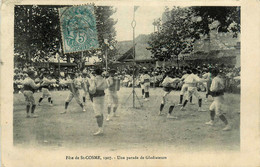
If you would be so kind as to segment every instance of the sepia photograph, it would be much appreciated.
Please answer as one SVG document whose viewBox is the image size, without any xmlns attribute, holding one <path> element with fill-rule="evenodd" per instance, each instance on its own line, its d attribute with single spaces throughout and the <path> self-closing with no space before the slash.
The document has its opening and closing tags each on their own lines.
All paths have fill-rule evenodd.
<svg viewBox="0 0 260 167">
<path fill-rule="evenodd" d="M 132 148 L 145 148 L 151 145 L 157 145 L 161 147 L 178 147 L 187 151 L 204 149 L 239 150 L 240 134 L 240 7 L 234 6 L 181 7 L 175 6 L 156 7 L 136 6 L 132 7 L 100 6 L 90 5 L 66 6 L 16 5 L 14 9 L 14 72 L 13 135 L 14 145 L 18 147 L 30 146 L 41 147 L 105 147 L 112 150 Z"/>
<path fill-rule="evenodd" d="M 199 162 L 197 166 L 234 166 L 245 149 L 245 138 L 252 130 L 257 131 L 250 137 L 259 135 L 260 126 L 257 130 L 248 123 L 252 117 L 256 119 L 260 116 L 253 116 L 246 105 L 244 96 L 251 87 L 244 83 L 251 81 L 244 79 L 247 68 L 243 65 L 244 61 L 245 48 L 242 31 L 246 21 L 242 17 L 242 8 L 239 3 L 202 5 L 166 3 L 158 5 L 141 3 L 112 3 L 91 2 L 87 3 L 55 3 L 51 4 L 39 3 L 5 3 L 11 10 L 10 14 L 2 15 L 3 24 L 7 22 L 7 16 L 11 19 L 12 40 L 8 41 L 11 55 L 1 58 L 1 63 L 9 66 L 10 73 L 6 73 L 10 79 L 1 76 L 2 83 L 10 81 L 7 99 L 1 98 L 2 110 L 7 100 L 11 106 L 2 113 L 3 132 L 6 134 L 6 126 L 8 130 L 10 148 L 5 149 L 5 159 L 17 158 L 14 162 L 8 161 L 9 165 L 2 162 L 3 166 L 17 166 L 23 157 L 36 155 L 35 161 L 26 159 L 27 166 L 42 165 L 50 166 L 55 160 L 62 166 L 70 166 L 77 161 L 78 165 L 102 166 L 104 161 L 109 166 L 117 166 L 121 162 L 131 162 L 131 166 L 141 161 L 146 166 L 167 166 L 176 158 L 176 166 L 188 166 L 189 158 L 180 153 L 197 155 L 190 157 L 190 162 Z M 215 165 L 206 163 L 215 159 L 219 161 Z M 181 162 L 177 162 L 178 158 L 172 153 L 179 153 Z M 5 43 L 2 36 L 2 48 L 5 49 Z M 2 7 L 2 13 L 6 12 L 8 8 Z M 8 116 L 12 121 L 3 122 Z M 250 128 L 246 133 L 245 127 Z M 7 29 L 1 33 L 6 34 Z M 255 150 L 260 147 L 255 145 Z M 251 164 L 256 163 L 252 159 Z M 2 85 L 1 89 L 6 92 Z"/>
</svg>

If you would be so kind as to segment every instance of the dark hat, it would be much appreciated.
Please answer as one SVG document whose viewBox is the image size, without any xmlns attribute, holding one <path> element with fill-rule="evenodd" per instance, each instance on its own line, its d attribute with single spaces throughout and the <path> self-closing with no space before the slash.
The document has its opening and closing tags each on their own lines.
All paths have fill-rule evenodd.
<svg viewBox="0 0 260 167">
<path fill-rule="evenodd" d="M 30 77 L 34 75 L 35 73 L 35 71 L 31 71 L 31 70 L 27 72 L 28 76 Z"/>
<path fill-rule="evenodd" d="M 195 68 L 193 68 L 192 71 L 192 73 L 197 73 L 199 71 Z"/>
<path fill-rule="evenodd" d="M 187 70 L 187 74 L 191 74 L 193 72 L 191 70 Z"/>
<path fill-rule="evenodd" d="M 17 67 L 16 69 L 15 67 L 14 72 L 18 73 L 20 71 Z"/>
<path fill-rule="evenodd" d="M 98 68 L 96 69 L 95 70 L 95 74 L 98 75 L 102 75 L 103 71 L 102 69 Z"/>
<path fill-rule="evenodd" d="M 72 77 L 76 76 L 74 75 L 76 74 L 72 72 L 68 72 L 67 74 Z"/>
<path fill-rule="evenodd" d="M 169 70 L 168 72 L 167 70 L 165 74 L 167 75 L 171 75 L 171 71 Z"/>
<path fill-rule="evenodd" d="M 212 73 L 213 76 L 217 76 L 219 73 L 219 69 L 215 68 L 214 68 L 211 73 Z"/>
<path fill-rule="evenodd" d="M 83 76 L 87 76 L 89 74 L 87 72 L 83 72 L 82 74 Z"/>
<path fill-rule="evenodd" d="M 111 69 L 110 68 L 109 73 L 116 73 L 118 71 L 115 69 Z"/>
</svg>

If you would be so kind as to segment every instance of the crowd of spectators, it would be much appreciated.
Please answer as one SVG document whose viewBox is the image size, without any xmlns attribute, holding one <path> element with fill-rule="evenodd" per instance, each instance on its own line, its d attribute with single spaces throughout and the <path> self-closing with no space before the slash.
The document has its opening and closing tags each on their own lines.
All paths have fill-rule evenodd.
<svg viewBox="0 0 260 167">
<path fill-rule="evenodd" d="M 164 67 L 150 68 L 139 68 L 138 71 L 135 76 L 135 84 L 136 86 L 140 86 L 140 76 L 144 71 L 148 71 L 148 72 L 151 77 L 151 87 L 161 87 L 161 84 L 163 80 L 166 76 L 166 72 L 169 71 L 171 72 L 171 77 L 174 78 L 180 78 L 189 70 L 195 69 L 197 70 L 197 74 L 200 78 L 201 77 L 206 73 L 211 70 L 215 68 L 219 69 L 221 73 L 221 75 L 225 81 L 225 84 L 226 92 L 235 93 L 239 93 L 240 91 L 240 67 L 238 68 L 230 66 L 220 65 L 216 64 L 214 65 L 212 64 L 206 65 L 205 64 L 201 66 L 183 66 L 178 69 L 178 68 L 174 66 L 170 66 L 163 68 Z M 131 87 L 133 83 L 133 72 L 134 70 L 128 67 L 127 67 L 120 71 L 119 69 L 119 77 L 120 75 L 123 83 L 123 86 L 127 87 Z M 206 89 L 204 85 L 198 84 L 198 90 L 203 91 L 207 90 Z M 182 84 L 178 84 L 177 86 L 176 84 L 176 89 L 180 91 Z"/>
<path fill-rule="evenodd" d="M 222 76 L 225 81 L 226 92 L 235 93 L 240 93 L 240 68 L 234 68 L 236 67 L 215 64 L 211 64 L 205 65 L 198 66 L 191 65 L 189 66 L 181 66 L 178 70 L 178 68 L 174 66 L 160 67 L 155 68 L 151 67 L 146 68 L 139 65 L 135 66 L 127 65 L 122 67 L 116 67 L 117 71 L 117 74 L 121 80 L 122 86 L 127 87 L 132 87 L 133 83 L 133 74 L 134 74 L 135 81 L 134 85 L 139 88 L 140 84 L 140 75 L 146 71 L 148 71 L 148 73 L 151 77 L 151 87 L 161 87 L 162 82 L 165 77 L 166 72 L 171 71 L 171 77 L 176 78 L 181 78 L 188 70 L 197 69 L 197 75 L 200 77 L 209 70 L 217 68 L 221 71 Z M 60 75 L 52 68 L 46 69 L 48 68 L 39 68 L 28 65 L 23 66 L 25 67 L 16 67 L 14 70 L 14 92 L 16 93 L 22 90 L 22 82 L 27 75 L 27 71 L 31 70 L 35 71 L 36 75 L 35 82 L 37 83 L 42 81 L 43 75 L 47 73 L 56 82 L 50 86 L 50 90 L 63 90 L 67 89 L 66 83 L 67 77 L 67 72 L 75 72 L 75 69 L 67 69 L 60 71 Z M 79 76 L 82 76 L 82 72 L 91 71 L 96 67 L 92 67 L 81 71 L 77 71 L 79 74 Z M 205 91 L 205 85 L 198 85 L 198 90 Z M 175 86 L 177 90 L 181 89 L 181 83 Z M 107 75 L 104 71 L 104 77 Z"/>
</svg>

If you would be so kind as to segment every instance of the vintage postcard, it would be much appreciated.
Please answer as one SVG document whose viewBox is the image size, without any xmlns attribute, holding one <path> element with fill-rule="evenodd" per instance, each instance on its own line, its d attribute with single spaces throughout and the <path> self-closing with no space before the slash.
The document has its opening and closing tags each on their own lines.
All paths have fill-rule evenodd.
<svg viewBox="0 0 260 167">
<path fill-rule="evenodd" d="M 2 0 L 1 9 L 1 99 L 1 163 L 2 167 L 59 166 L 196 166 L 260 166 L 260 112 L 260 97 L 259 56 L 260 36 L 259 27 L 260 1 L 244 1 L 240 0 L 218 1 L 78 1 L 30 1 Z"/>
</svg>

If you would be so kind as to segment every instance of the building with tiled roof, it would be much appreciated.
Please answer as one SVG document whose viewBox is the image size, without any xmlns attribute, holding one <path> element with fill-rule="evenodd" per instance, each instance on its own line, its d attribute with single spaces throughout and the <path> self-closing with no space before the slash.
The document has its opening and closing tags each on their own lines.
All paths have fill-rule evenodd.
<svg viewBox="0 0 260 167">
<path fill-rule="evenodd" d="M 219 64 L 229 64 L 234 65 L 240 67 L 240 33 L 237 38 L 234 38 L 232 33 L 216 33 L 216 31 L 212 31 L 210 34 L 210 40 L 206 37 L 199 40 L 195 42 L 193 52 L 188 54 L 182 54 L 178 56 L 178 64 L 185 64 L 189 63 L 196 64 L 206 63 Z M 140 35 L 136 38 L 135 53 L 136 53 L 135 60 L 138 63 L 146 63 L 155 64 L 152 53 L 145 48 L 149 47 L 148 43 L 149 39 L 149 35 Z M 133 61 L 133 43 L 130 39 L 130 41 L 126 41 L 118 42 L 117 48 L 119 53 L 116 57 L 116 60 L 120 62 L 129 62 Z M 177 59 L 167 61 L 165 65 L 176 65 Z M 163 64 L 158 62 L 156 64 Z"/>
<path fill-rule="evenodd" d="M 138 62 L 150 62 L 153 60 L 152 57 L 153 56 L 151 52 L 145 48 L 149 47 L 148 43 L 147 43 L 149 39 L 149 35 L 139 35 L 135 40 L 135 61 Z M 118 43 L 117 47 L 119 55 L 117 57 L 117 61 L 124 62 L 134 61 L 133 60 L 133 41 L 131 40 L 127 41 L 123 41 L 119 42 Z"/>
</svg>

